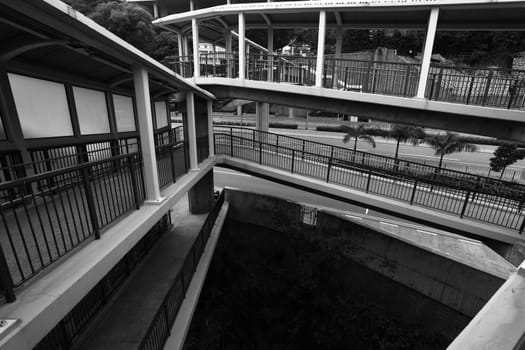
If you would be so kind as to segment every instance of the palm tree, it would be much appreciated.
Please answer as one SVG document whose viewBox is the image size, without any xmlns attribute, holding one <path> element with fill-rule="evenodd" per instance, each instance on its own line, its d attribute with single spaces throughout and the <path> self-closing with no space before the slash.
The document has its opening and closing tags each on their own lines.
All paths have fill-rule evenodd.
<svg viewBox="0 0 525 350">
<path fill-rule="evenodd" d="M 388 138 L 393 139 L 396 141 L 395 159 L 397 163 L 400 143 L 404 143 L 409 142 L 415 146 L 419 144 L 422 141 L 420 140 L 425 138 L 425 134 L 423 130 L 419 127 L 415 127 L 403 125 L 394 125 L 388 134 Z"/>
<path fill-rule="evenodd" d="M 431 135 L 427 136 L 424 141 L 432 147 L 436 151 L 435 154 L 436 156 L 440 156 L 440 162 L 439 160 L 438 170 L 441 169 L 444 156 L 447 155 L 458 152 L 466 151 L 469 152 L 473 152 L 477 151 L 477 146 L 473 144 L 463 141 L 458 134 L 447 132 L 443 134 L 439 134 Z"/>
<path fill-rule="evenodd" d="M 343 131 L 347 133 L 346 134 L 343 139 L 343 143 L 348 143 L 352 137 L 354 140 L 354 153 L 357 149 L 357 144 L 358 140 L 364 141 L 372 145 L 374 149 L 376 146 L 375 140 L 368 134 L 368 130 L 364 127 L 365 126 L 361 124 L 356 127 L 353 127 L 345 125 L 342 126 Z"/>
</svg>

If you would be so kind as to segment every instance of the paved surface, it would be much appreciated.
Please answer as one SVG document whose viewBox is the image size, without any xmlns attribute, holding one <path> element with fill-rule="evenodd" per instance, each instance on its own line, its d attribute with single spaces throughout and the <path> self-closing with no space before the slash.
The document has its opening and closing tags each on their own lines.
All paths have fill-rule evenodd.
<svg viewBox="0 0 525 350">
<path fill-rule="evenodd" d="M 330 174 L 330 182 L 364 191 L 368 188 L 369 192 L 380 195 L 400 200 L 400 205 L 405 205 L 413 199 L 414 204 L 459 216 L 463 209 L 463 204 L 466 198 L 466 192 L 443 187 L 420 184 L 414 189 L 413 181 L 399 179 L 395 180 L 374 175 L 369 182 L 367 174 L 348 169 L 332 166 Z M 516 229 L 520 227 L 521 213 L 511 208 L 513 201 L 507 201 L 491 196 L 478 194 L 475 200 L 470 197 L 464 212 L 464 217 Z M 263 159 L 262 164 L 287 171 L 291 170 L 291 157 L 268 150 L 261 153 L 247 144 L 235 144 L 233 156 L 242 159 L 259 162 L 259 158 Z M 295 157 L 294 168 L 294 173 L 324 180 L 327 178 L 327 170 L 326 159 L 322 158 L 317 161 L 310 159 L 303 160 L 299 157 Z M 229 144 L 215 146 L 218 154 L 224 153 L 229 155 L 231 151 Z M 221 142 L 230 143 L 225 140 L 218 140 Z"/>
</svg>

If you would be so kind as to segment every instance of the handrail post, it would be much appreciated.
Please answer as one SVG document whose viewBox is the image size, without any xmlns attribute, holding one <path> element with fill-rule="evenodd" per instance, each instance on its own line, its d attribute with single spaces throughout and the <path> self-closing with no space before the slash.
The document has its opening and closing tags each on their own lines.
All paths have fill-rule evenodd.
<svg viewBox="0 0 525 350">
<path fill-rule="evenodd" d="M 418 183 L 418 182 L 419 181 L 415 180 L 413 188 L 412 195 L 411 193 L 410 205 L 414 205 L 413 204 L 415 197 L 416 191 Z"/>
<path fill-rule="evenodd" d="M 260 136 L 259 139 L 259 164 L 262 164 L 262 142 Z"/>
<path fill-rule="evenodd" d="M 100 239 L 100 229 L 98 221 L 97 213 L 95 207 L 93 194 L 89 179 L 89 174 L 88 167 L 84 166 L 81 171 L 82 173 L 82 179 L 86 197 L 87 204 L 91 222 L 93 227 L 95 239 Z"/>
<path fill-rule="evenodd" d="M 328 161 L 327 172 L 326 182 L 329 182 L 330 176 L 330 171 L 332 166 L 334 150 L 334 146 L 332 146 L 331 149 L 330 157 Z"/>
<path fill-rule="evenodd" d="M 0 286 L 4 291 L 4 295 L 8 303 L 13 303 L 16 299 L 16 295 L 15 295 L 13 283 L 12 279 L 7 262 L 3 249 L 0 244 Z"/>
<path fill-rule="evenodd" d="M 411 65 L 407 63 L 406 68 L 405 81 L 403 95 L 405 98 L 408 94 L 408 90 L 410 77 Z"/>
<path fill-rule="evenodd" d="M 234 128 L 230 127 L 230 154 L 233 158 L 233 129 Z"/>
<path fill-rule="evenodd" d="M 475 79 L 475 78 L 474 74 L 471 78 L 470 84 L 468 92 L 466 101 L 466 105 L 468 105 L 469 104 L 472 93 L 474 83 Z"/>
<path fill-rule="evenodd" d="M 134 159 L 133 161 L 133 156 L 128 156 L 127 158 L 130 170 L 131 179 L 132 185 L 133 195 L 135 203 L 135 208 L 138 210 L 140 206 L 139 205 L 140 199 L 139 201 L 138 188 L 138 183 L 135 171 L 136 171 L 135 164 Z"/>
<path fill-rule="evenodd" d="M 292 153 L 291 166 L 291 172 L 293 175 L 294 171 L 294 167 L 295 153 L 295 149 L 292 149 Z"/>
<path fill-rule="evenodd" d="M 463 218 L 464 215 L 468 204 L 468 202 L 471 192 L 469 189 L 466 194 L 465 200 L 463 204 L 462 210 L 460 216 L 460 218 Z"/>
<path fill-rule="evenodd" d="M 488 95 L 490 90 L 490 87 L 494 72 L 493 70 L 490 70 L 487 78 L 487 82 L 485 88 L 484 94 L 482 102 L 482 106 L 485 106 L 487 102 Z"/>
<path fill-rule="evenodd" d="M 366 188 L 366 193 L 370 192 L 369 191 L 371 180 L 372 171 L 370 168 L 368 171 L 368 176 Z"/>
<path fill-rule="evenodd" d="M 176 181 L 176 171 L 175 167 L 174 148 L 174 144 L 170 144 L 169 148 L 171 165 L 172 177 L 174 184 Z"/>
</svg>

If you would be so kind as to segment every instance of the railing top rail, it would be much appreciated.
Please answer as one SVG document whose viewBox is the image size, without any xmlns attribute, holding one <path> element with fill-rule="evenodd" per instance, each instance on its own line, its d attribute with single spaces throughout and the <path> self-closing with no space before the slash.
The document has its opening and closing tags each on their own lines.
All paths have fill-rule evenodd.
<svg viewBox="0 0 525 350">
<path fill-rule="evenodd" d="M 7 181 L 0 183 L 0 190 L 8 189 L 14 186 L 22 185 L 29 182 L 33 182 L 60 175 L 102 164 L 119 160 L 132 158 L 132 157 L 141 155 L 137 152 L 131 152 L 125 154 L 102 159 L 103 160 L 92 161 L 78 164 L 78 165 L 66 167 L 37 174 L 28 176 L 21 178 Z M 15 167 L 22 166 L 17 164 Z"/>
<path fill-rule="evenodd" d="M 467 176 L 473 180 L 481 179 L 486 180 L 494 186 L 497 184 L 501 184 L 507 188 L 525 193 L 525 186 L 514 182 L 491 178 L 485 176 L 472 174 L 467 172 L 463 172 L 455 170 L 439 168 L 435 166 L 415 162 L 402 159 L 398 159 L 398 161 L 406 164 L 428 168 L 435 172 L 439 171 L 454 174 L 458 174 L 463 176 Z M 356 156 L 370 156 L 391 161 L 395 161 L 395 158 L 357 150 L 355 151 L 344 147 L 332 145 L 291 136 L 283 135 L 275 133 L 240 127 L 219 126 L 215 126 L 214 129 L 236 129 L 265 134 L 277 136 L 284 139 L 289 139 L 325 147 L 331 148 L 345 152 L 355 152 Z M 323 156 L 319 154 L 314 154 L 318 156 Z M 463 178 L 464 180 L 468 179 Z"/>
</svg>

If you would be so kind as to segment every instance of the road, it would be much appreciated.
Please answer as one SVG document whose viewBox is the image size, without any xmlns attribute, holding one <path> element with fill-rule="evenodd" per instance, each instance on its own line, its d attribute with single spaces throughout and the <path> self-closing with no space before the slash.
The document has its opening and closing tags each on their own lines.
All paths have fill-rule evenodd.
<svg viewBox="0 0 525 350">
<path fill-rule="evenodd" d="M 350 213 L 366 214 L 401 221 L 400 219 L 370 210 L 364 207 L 353 205 L 335 200 L 291 187 L 239 172 L 230 169 L 218 168 L 214 168 L 214 182 L 216 187 L 222 187 L 227 186 L 236 189 L 249 191 L 292 200 L 309 204 L 318 207 L 326 207 L 346 211 Z"/>
<path fill-rule="evenodd" d="M 271 117 L 271 122 L 291 123 L 295 123 L 299 125 L 299 129 L 279 129 L 271 128 L 270 132 L 302 138 L 309 140 L 347 148 L 353 148 L 353 139 L 347 145 L 342 142 L 344 133 L 322 132 L 313 130 L 317 125 L 340 124 L 341 122 L 334 119 L 324 118 L 316 118 L 314 122 L 308 125 L 309 129 L 305 130 L 304 119 L 280 117 L 281 118 Z M 455 153 L 445 157 L 443 163 L 445 168 L 460 171 L 466 171 L 475 174 L 484 176 L 499 177 L 500 173 L 489 172 L 490 159 L 493 155 L 496 146 L 484 145 L 478 145 L 478 152 L 465 152 Z M 400 144 L 399 157 L 411 161 L 424 163 L 437 166 L 440 158 L 435 156 L 434 151 L 431 147 L 425 144 L 414 146 L 411 144 Z M 387 156 L 393 156 L 395 151 L 395 142 L 391 140 L 375 137 L 376 145 L 376 149 L 367 143 L 358 141 L 358 150 L 364 151 Z M 508 167 L 504 175 L 504 179 L 509 180 L 516 180 L 523 179 L 525 182 L 525 158 Z M 230 114 L 214 113 L 214 121 L 234 121 L 239 122 L 239 118 Z M 254 115 L 247 115 L 242 118 L 246 121 L 254 122 Z"/>
</svg>

